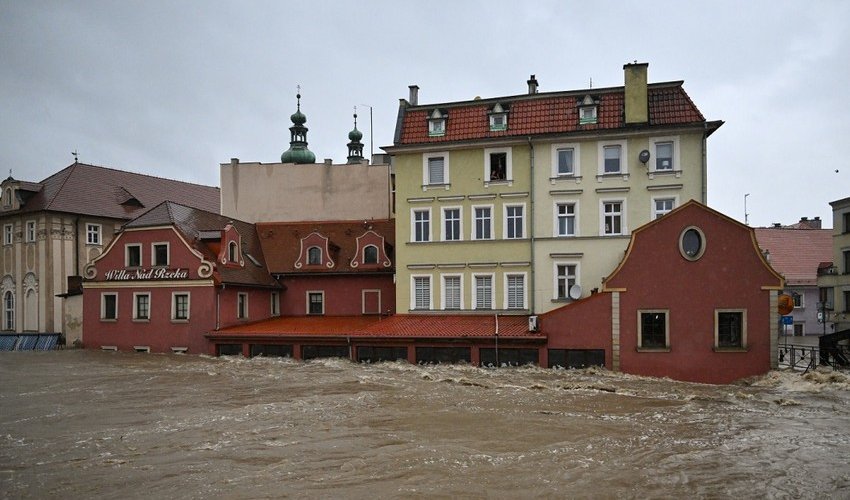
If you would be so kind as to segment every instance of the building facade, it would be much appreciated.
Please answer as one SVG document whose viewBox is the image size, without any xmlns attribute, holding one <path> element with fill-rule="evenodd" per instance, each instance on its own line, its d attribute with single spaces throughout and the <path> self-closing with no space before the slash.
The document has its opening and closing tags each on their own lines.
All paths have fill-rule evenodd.
<svg viewBox="0 0 850 500">
<path fill-rule="evenodd" d="M 208 210 L 218 211 L 220 194 L 218 188 L 193 184 L 80 163 L 75 163 L 39 182 L 22 181 L 9 177 L 0 184 L 0 226 L 3 232 L 0 254 L 0 293 L 3 316 L 0 330 L 4 332 L 59 332 L 67 342 L 81 341 L 83 337 L 82 273 L 87 263 L 98 257 L 109 244 L 121 225 L 167 199 L 176 200 Z"/>
<path fill-rule="evenodd" d="M 401 100 L 394 144 L 384 149 L 392 155 L 396 179 L 397 239 L 401 243 L 397 259 L 397 302 L 400 312 L 425 313 L 440 311 L 480 312 L 495 311 L 506 314 L 542 313 L 589 294 L 618 263 L 628 243 L 631 230 L 666 213 L 690 199 L 706 200 L 706 138 L 723 123 L 706 121 L 682 88 L 682 82 L 647 84 L 647 64 L 627 64 L 624 87 L 541 93 L 534 75 L 528 82 L 528 94 L 489 99 L 424 105 L 418 103 L 418 87 L 412 85 L 409 100 Z"/>
<path fill-rule="evenodd" d="M 825 263 L 820 267 L 817 282 L 820 292 L 821 312 L 833 326 L 835 332 L 850 329 L 850 197 L 830 202 L 833 213 L 832 248 L 832 263 Z"/>
</svg>

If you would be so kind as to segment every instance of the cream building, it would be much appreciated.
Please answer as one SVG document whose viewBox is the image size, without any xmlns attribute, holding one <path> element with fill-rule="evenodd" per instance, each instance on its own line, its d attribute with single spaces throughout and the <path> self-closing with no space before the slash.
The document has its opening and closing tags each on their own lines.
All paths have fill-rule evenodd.
<svg viewBox="0 0 850 500">
<path fill-rule="evenodd" d="M 623 87 L 540 93 L 534 74 L 528 82 L 528 94 L 439 104 L 419 104 L 417 86 L 411 86 L 409 100 L 401 100 L 394 145 L 384 148 L 393 157 L 396 179 L 397 213 L 397 306 L 401 312 L 406 303 L 412 312 L 447 310 L 474 311 L 488 310 L 517 314 L 542 313 L 591 293 L 622 259 L 631 231 L 691 199 L 706 203 L 706 140 L 723 122 L 706 120 L 683 90 L 681 81 L 647 84 L 647 64 L 626 64 Z"/>
<path fill-rule="evenodd" d="M 830 333 L 850 329 L 850 197 L 830 202 L 833 212 L 833 234 L 832 238 L 833 260 L 832 265 L 820 268 L 817 282 L 820 290 L 821 299 L 817 306 L 822 316 L 825 312 L 827 323 L 833 326 L 825 333 Z"/>
</svg>

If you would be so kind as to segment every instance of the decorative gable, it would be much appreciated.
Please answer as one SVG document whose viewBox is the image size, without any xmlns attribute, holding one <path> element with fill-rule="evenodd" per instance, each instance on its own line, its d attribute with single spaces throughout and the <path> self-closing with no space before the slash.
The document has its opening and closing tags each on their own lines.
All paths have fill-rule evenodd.
<svg viewBox="0 0 850 500">
<path fill-rule="evenodd" d="M 242 240 L 241 236 L 233 224 L 227 224 L 222 232 L 221 247 L 219 251 L 218 260 L 220 264 L 227 266 L 233 266 L 244 267 L 244 259 L 242 249 Z"/>
<path fill-rule="evenodd" d="M 367 230 L 364 234 L 356 238 L 356 252 L 350 263 L 350 267 L 354 269 L 361 268 L 365 269 L 376 268 L 389 268 L 392 264 L 388 255 L 384 237 L 371 230 Z"/>
<path fill-rule="evenodd" d="M 339 248 L 330 242 L 328 238 L 315 231 L 305 237 L 301 238 L 299 255 L 294 265 L 295 269 L 319 269 L 323 268 L 332 269 L 335 267 L 335 262 L 331 254 L 331 251 Z"/>
</svg>

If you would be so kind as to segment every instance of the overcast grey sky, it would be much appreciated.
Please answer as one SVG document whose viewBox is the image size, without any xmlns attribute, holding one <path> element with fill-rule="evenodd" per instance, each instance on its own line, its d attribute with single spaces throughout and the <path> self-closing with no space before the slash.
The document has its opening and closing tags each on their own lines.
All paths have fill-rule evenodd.
<svg viewBox="0 0 850 500">
<path fill-rule="evenodd" d="M 750 225 L 796 222 L 801 216 L 821 216 L 831 228 L 830 201 L 850 196 L 850 165 L 847 150 L 850 127 L 850 1 L 592 2 L 552 1 L 345 1 L 82 1 L 0 0 L 0 164 L 17 179 L 39 181 L 72 163 L 74 149 L 82 162 L 218 186 L 218 165 L 236 156 L 243 161 L 276 162 L 289 145 L 289 117 L 295 110 L 296 84 L 302 87 L 302 110 L 307 116 L 309 148 L 321 159 L 344 162 L 354 106 L 358 105 L 359 127 L 369 150 L 369 104 L 373 109 L 375 151 L 392 142 L 399 98 L 406 98 L 408 84 L 420 85 L 420 104 L 525 93 L 529 74 L 536 74 L 542 92 L 588 88 L 623 85 L 623 64 L 632 61 L 649 62 L 649 82 L 679 80 L 707 119 L 727 122 L 709 138 L 709 206 L 743 221 L 745 192 Z"/>
</svg>

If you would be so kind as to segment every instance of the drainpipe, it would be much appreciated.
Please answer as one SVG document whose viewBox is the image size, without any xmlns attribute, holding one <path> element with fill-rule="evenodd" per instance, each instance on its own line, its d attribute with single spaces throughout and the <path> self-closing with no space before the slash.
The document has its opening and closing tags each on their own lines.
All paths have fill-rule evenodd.
<svg viewBox="0 0 850 500">
<path fill-rule="evenodd" d="M 707 123 L 704 123 L 704 132 L 702 140 L 702 188 L 701 197 L 702 195 L 701 203 L 707 204 L 707 127 Z"/>
<path fill-rule="evenodd" d="M 216 306 L 215 317 L 215 329 L 217 332 L 220 328 L 220 294 L 225 285 L 223 283 L 221 289 L 217 289 L 216 290 L 216 303 L 215 308 Z"/>
<path fill-rule="evenodd" d="M 86 236 L 84 233 L 81 238 L 79 231 L 79 222 L 80 218 L 78 215 L 74 220 L 75 241 L 74 248 L 74 262 L 75 276 L 80 276 L 79 267 L 80 242 L 85 240 Z M 67 287 L 67 281 L 65 286 Z M 66 287 L 66 293 L 68 291 Z M 100 237 L 103 238 L 103 235 Z"/>
<path fill-rule="evenodd" d="M 498 314 L 494 314 L 495 322 L 495 331 L 494 335 L 495 339 L 495 354 L 496 368 L 500 368 L 499 357 L 498 343 L 499 333 L 499 327 Z"/>
<path fill-rule="evenodd" d="M 535 312 L 535 221 L 534 213 L 535 193 L 534 189 L 535 183 L 534 169 L 535 157 L 535 152 L 531 136 L 527 138 L 530 151 L 530 191 L 529 214 L 529 224 L 531 264 L 529 284 L 529 307 L 532 314 Z"/>
</svg>

